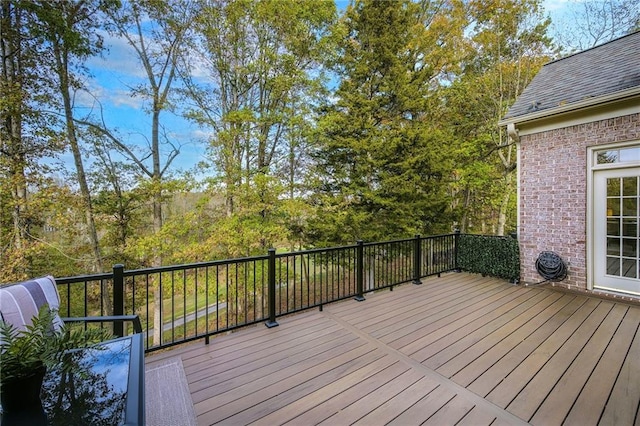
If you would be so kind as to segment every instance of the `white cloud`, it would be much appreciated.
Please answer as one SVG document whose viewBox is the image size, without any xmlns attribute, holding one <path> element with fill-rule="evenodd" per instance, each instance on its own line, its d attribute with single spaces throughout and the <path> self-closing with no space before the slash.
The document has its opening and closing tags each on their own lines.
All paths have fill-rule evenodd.
<svg viewBox="0 0 640 426">
<path fill-rule="evenodd" d="M 131 95 L 130 91 L 118 89 L 117 90 L 109 91 L 107 98 L 113 105 L 117 107 L 124 106 L 130 107 L 136 109 L 141 109 L 143 106 L 143 100 L 139 97 L 135 97 Z"/>
<path fill-rule="evenodd" d="M 568 0 L 546 0 L 542 3 L 544 7 L 547 12 L 554 13 L 561 10 L 566 8 L 569 3 L 572 1 Z"/>
<path fill-rule="evenodd" d="M 100 33 L 104 40 L 104 45 L 106 49 L 103 53 L 102 57 L 92 57 L 89 62 L 89 66 L 96 72 L 113 72 L 115 76 L 124 77 L 132 77 L 136 79 L 147 77 L 134 50 L 125 38 L 112 35 L 103 31 Z"/>
<path fill-rule="evenodd" d="M 213 131 L 209 131 L 201 129 L 196 129 L 191 132 L 191 135 L 192 139 L 200 141 L 208 141 L 213 137 L 215 133 Z"/>
<path fill-rule="evenodd" d="M 89 81 L 89 86 L 87 91 L 81 91 L 77 92 L 75 99 L 76 106 L 82 108 L 93 108 L 97 109 L 101 106 L 106 109 L 112 107 L 128 107 L 140 110 L 143 106 L 143 100 L 139 97 L 132 96 L 131 92 L 127 89 L 119 88 L 113 89 L 103 86 L 104 81 L 95 80 Z"/>
</svg>

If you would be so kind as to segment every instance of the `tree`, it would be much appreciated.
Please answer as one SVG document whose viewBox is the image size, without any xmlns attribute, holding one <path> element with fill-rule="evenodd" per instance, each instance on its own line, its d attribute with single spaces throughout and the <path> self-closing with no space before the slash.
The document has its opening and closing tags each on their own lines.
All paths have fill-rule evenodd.
<svg viewBox="0 0 640 426">
<path fill-rule="evenodd" d="M 2 59 L 0 66 L 0 203 L 3 207 L 0 221 L 0 275 L 9 280 L 19 280 L 34 273 L 31 254 L 38 244 L 33 238 L 33 228 L 37 223 L 40 200 L 35 189 L 44 184 L 46 166 L 36 163 L 39 159 L 53 154 L 61 147 L 49 137 L 50 122 L 39 111 L 38 104 L 50 95 L 45 73 L 39 63 L 44 49 L 32 32 L 35 18 L 27 9 L 25 2 L 5 0 L 0 5 L 0 55 Z"/>
<path fill-rule="evenodd" d="M 117 148 L 139 167 L 140 171 L 150 179 L 153 189 L 153 229 L 157 234 L 162 226 L 162 182 L 173 160 L 179 155 L 180 147 L 176 142 L 169 139 L 166 133 L 161 133 L 161 113 L 171 108 L 170 96 L 176 77 L 177 57 L 182 46 L 194 12 L 191 2 L 185 1 L 168 2 L 149 0 L 124 3 L 122 8 L 111 14 L 114 33 L 125 39 L 134 50 L 144 70 L 147 81 L 133 89 L 132 94 L 141 97 L 149 102 L 149 112 L 151 116 L 151 132 L 148 142 L 148 151 L 141 156 L 136 155 L 135 151 L 110 135 Z M 162 262 L 161 253 L 156 253 L 152 259 L 152 265 L 159 266 Z M 163 146 L 168 146 L 168 152 L 162 164 Z M 151 158 L 151 166 L 144 162 L 144 158 Z"/>
<path fill-rule="evenodd" d="M 76 171 L 76 176 L 84 204 L 88 236 L 91 242 L 94 259 L 93 267 L 95 272 L 102 272 L 104 268 L 95 222 L 93 207 L 80 146 L 81 142 L 74 119 L 75 115 L 73 102 L 75 91 L 81 87 L 80 80 L 72 72 L 82 72 L 82 61 L 88 57 L 97 54 L 102 48 L 102 40 L 97 33 L 96 12 L 108 6 L 100 1 L 90 1 L 81 0 L 56 3 L 45 1 L 36 1 L 29 7 L 38 18 L 41 40 L 50 48 L 44 62 L 55 77 L 53 83 L 57 92 L 61 98 L 61 104 L 53 103 L 63 111 L 63 118 L 64 137 L 72 152 Z"/>
<path fill-rule="evenodd" d="M 45 67 L 52 88 L 58 96 L 48 98 L 46 102 L 61 113 L 61 128 L 59 136 L 71 150 L 74 160 L 77 181 L 80 191 L 87 230 L 93 256 L 91 265 L 96 272 L 103 272 L 103 261 L 96 226 L 91 193 L 89 189 L 81 148 L 81 137 L 75 122 L 74 100 L 76 91 L 82 88 L 80 77 L 84 71 L 83 62 L 90 56 L 98 54 L 102 48 L 102 39 L 97 32 L 100 21 L 95 18 L 97 14 L 113 6 L 113 2 L 98 0 L 83 0 L 60 2 L 51 2 L 43 0 L 26 3 L 25 8 L 37 18 L 33 23 L 31 31 L 44 48 L 39 65 Z M 103 301 L 106 312 L 112 312 L 112 306 L 105 282 L 102 286 Z M 46 76 L 41 74 L 40 79 L 47 80 Z"/>
<path fill-rule="evenodd" d="M 265 231 L 258 239 L 261 250 L 276 243 L 266 229 L 278 219 L 273 208 L 238 210 L 249 206 L 243 202 L 252 198 L 254 205 L 266 206 L 269 199 L 279 203 L 279 197 L 271 198 L 273 188 L 288 189 L 289 198 L 295 196 L 300 180 L 301 147 L 309 125 L 310 104 L 314 103 L 323 89 L 320 62 L 328 43 L 324 36 L 335 16 L 335 4 L 326 1 L 276 0 L 243 0 L 230 2 L 206 2 L 196 22 L 195 28 L 198 35 L 185 63 L 185 77 L 188 95 L 194 104 L 189 116 L 196 122 L 210 130 L 210 151 L 217 179 L 212 186 L 224 194 L 226 219 L 233 221 L 233 216 L 246 217 L 248 212 L 260 216 L 252 222 L 259 225 L 257 229 L 247 230 L 247 235 L 263 227 Z M 198 60 L 192 60 L 195 50 Z M 193 71 L 197 64 L 198 77 Z"/>
<path fill-rule="evenodd" d="M 164 186 L 170 165 L 180 152 L 180 144 L 170 138 L 161 125 L 161 113 L 172 109 L 171 98 L 177 76 L 177 59 L 186 38 L 196 10 L 192 2 L 187 0 L 169 2 L 153 0 L 124 2 L 123 7 L 111 13 L 111 31 L 118 36 L 124 38 L 133 49 L 144 71 L 147 81 L 133 88 L 132 95 L 141 97 L 148 102 L 148 110 L 151 117 L 151 126 L 147 151 L 140 155 L 132 148 L 123 143 L 104 127 L 95 124 L 90 126 L 112 140 L 117 149 L 138 166 L 140 172 L 148 178 L 148 186 L 151 195 L 153 215 L 153 236 L 160 240 L 163 221 Z M 160 314 L 162 296 L 158 283 L 154 287 L 154 330 L 162 330 Z M 162 242 L 158 241 L 151 249 L 147 255 L 152 266 L 161 266 L 163 261 Z M 154 333 L 154 344 L 160 344 L 161 333 Z M 168 147 L 168 153 L 163 155 L 164 147 Z M 148 158 L 152 159 L 150 165 L 144 161 Z"/>
<path fill-rule="evenodd" d="M 376 240 L 394 235 L 437 232 L 449 227 L 447 187 L 450 171 L 446 142 L 446 132 L 431 120 L 432 109 L 436 102 L 434 91 L 457 63 L 455 46 L 461 40 L 464 21 L 462 5 L 455 2 L 357 1 L 349 7 L 337 32 L 340 42 L 336 65 L 340 83 L 335 95 L 337 101 L 324 107 L 318 127 L 317 142 L 314 153 L 317 162 L 315 187 L 318 212 L 311 238 L 326 243 L 341 243 L 358 239 Z"/>
<path fill-rule="evenodd" d="M 115 156 L 108 141 L 102 141 L 98 134 L 92 142 L 89 151 L 94 160 L 89 177 L 92 192 L 94 196 L 95 210 L 98 216 L 103 218 L 103 233 L 101 239 L 105 259 L 111 259 L 112 264 L 120 263 L 125 264 L 129 269 L 140 265 L 140 261 L 129 255 L 129 246 L 135 238 L 136 232 L 144 230 L 143 221 L 145 197 L 141 187 L 137 186 L 138 177 L 136 164 L 115 160 Z"/>
<path fill-rule="evenodd" d="M 470 41 L 472 48 L 464 62 L 461 76 L 445 92 L 446 103 L 452 130 L 456 136 L 460 161 L 457 173 L 463 214 L 461 228 L 467 230 L 471 219 L 475 217 L 482 226 L 481 230 L 503 235 L 509 226 L 508 218 L 515 219 L 515 172 L 517 163 L 515 143 L 509 140 L 504 129 L 498 128 L 497 123 L 544 63 L 549 60 L 553 46 L 551 40 L 547 35 L 550 20 L 544 17 L 540 2 L 536 0 L 479 0 L 470 3 L 470 14 L 473 26 L 470 30 Z M 470 201 L 479 199 L 484 201 L 479 204 Z"/>
<path fill-rule="evenodd" d="M 566 51 L 573 52 L 587 49 L 630 33 L 640 30 L 640 4 L 633 0 L 587 0 L 585 1 L 573 1 L 568 4 L 568 12 L 555 23 L 555 36 Z"/>
</svg>

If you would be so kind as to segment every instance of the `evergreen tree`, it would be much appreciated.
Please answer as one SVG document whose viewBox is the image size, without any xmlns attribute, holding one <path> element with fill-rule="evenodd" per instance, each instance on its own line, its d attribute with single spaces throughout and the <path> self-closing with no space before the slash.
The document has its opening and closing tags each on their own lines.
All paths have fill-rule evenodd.
<svg viewBox="0 0 640 426">
<path fill-rule="evenodd" d="M 314 153 L 317 164 L 315 187 L 318 212 L 310 237 L 325 244 L 348 242 L 358 239 L 375 240 L 417 233 L 432 233 L 450 229 L 449 204 L 447 189 L 451 167 L 448 160 L 447 135 L 430 120 L 433 93 L 450 67 L 449 55 L 445 53 L 455 41 L 462 23 L 455 12 L 457 5 L 440 3 L 438 8 L 427 2 L 396 1 L 392 2 L 362 0 L 349 7 L 338 30 L 342 38 L 336 69 L 340 82 L 335 102 L 325 107 L 318 128 L 317 145 Z"/>
</svg>

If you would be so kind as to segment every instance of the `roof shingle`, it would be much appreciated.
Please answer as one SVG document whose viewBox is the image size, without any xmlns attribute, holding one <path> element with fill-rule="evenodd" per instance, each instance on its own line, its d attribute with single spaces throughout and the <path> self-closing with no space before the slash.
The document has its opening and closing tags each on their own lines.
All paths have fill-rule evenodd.
<svg viewBox="0 0 640 426">
<path fill-rule="evenodd" d="M 634 87 L 640 86 L 640 31 L 639 31 L 592 48 L 546 64 L 542 68 L 512 106 L 503 119 L 513 118 L 581 101 L 590 98 L 598 97 Z"/>
</svg>

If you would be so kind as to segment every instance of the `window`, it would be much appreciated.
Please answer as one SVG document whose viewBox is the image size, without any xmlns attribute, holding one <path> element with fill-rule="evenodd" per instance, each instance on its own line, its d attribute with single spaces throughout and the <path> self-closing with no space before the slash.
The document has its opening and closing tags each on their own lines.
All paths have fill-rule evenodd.
<svg viewBox="0 0 640 426">
<path fill-rule="evenodd" d="M 623 163 L 640 162 L 640 147 L 629 147 L 627 148 L 613 149 L 598 151 L 596 151 L 596 165 L 609 164 L 616 164 Z"/>
</svg>

